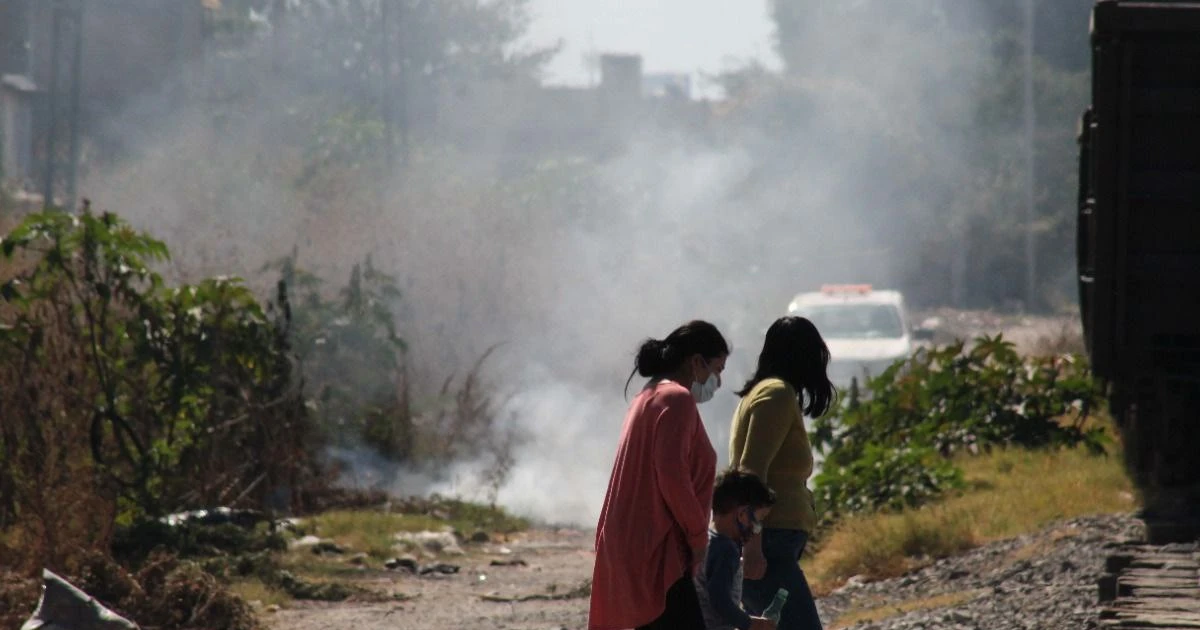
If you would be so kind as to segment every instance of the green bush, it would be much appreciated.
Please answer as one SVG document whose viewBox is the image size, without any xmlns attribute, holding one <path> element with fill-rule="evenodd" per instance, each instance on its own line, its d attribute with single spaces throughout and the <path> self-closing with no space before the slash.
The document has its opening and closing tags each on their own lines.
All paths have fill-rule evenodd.
<svg viewBox="0 0 1200 630">
<path fill-rule="evenodd" d="M 482 354 L 461 379 L 445 378 L 437 391 L 413 396 L 406 344 L 397 333 L 393 308 L 402 298 L 395 279 L 379 270 L 369 256 L 353 267 L 346 285 L 334 293 L 318 277 L 298 267 L 295 253 L 267 266 L 280 272 L 282 284 L 296 288 L 291 310 L 292 343 L 303 367 L 307 406 L 323 444 L 353 452 L 364 445 L 388 461 L 436 472 L 452 461 L 470 460 L 487 463 L 481 477 L 492 499 L 513 465 L 513 448 L 526 437 L 507 425 L 493 385 L 484 378 L 483 367 L 495 348 Z"/>
<path fill-rule="evenodd" d="M 1077 356 L 1022 357 L 1003 337 L 982 337 L 969 346 L 962 341 L 937 349 L 922 349 L 867 382 L 862 397 L 852 391 L 847 402 L 814 423 L 813 442 L 824 456 L 823 470 L 815 480 L 815 493 L 828 520 L 844 513 L 919 505 L 962 484 L 962 475 L 949 458 L 960 453 L 976 453 L 997 446 L 1017 446 L 1030 448 L 1084 445 L 1095 452 L 1104 452 L 1104 429 L 1087 426 L 1088 415 L 1103 401 L 1103 391 L 1091 377 L 1085 361 Z"/>
<path fill-rule="evenodd" d="M 135 230 L 110 213 L 73 215 L 51 211 L 29 216 L 0 241 L 0 252 L 18 272 L 0 282 L 0 380 L 6 383 L 0 402 L 5 430 L 0 431 L 0 477 L 8 477 L 0 510 L 19 521 L 39 492 L 59 500 L 56 490 L 75 489 L 117 500 L 117 521 L 129 523 L 192 505 L 208 506 L 260 500 L 277 487 L 298 485 L 311 459 L 310 435 L 290 341 L 286 290 L 280 289 L 281 312 L 265 311 L 251 292 L 236 278 L 212 278 L 190 286 L 168 287 L 150 265 L 169 256 L 164 244 Z M 50 521 L 75 517 L 51 512 L 28 516 Z M 88 477 L 99 479 L 86 489 Z"/>
<path fill-rule="evenodd" d="M 280 278 L 274 300 L 264 306 L 238 278 L 210 278 L 194 284 L 169 287 L 151 266 L 169 256 L 165 245 L 108 213 L 94 214 L 86 210 L 79 216 L 53 211 L 31 215 L 0 240 L 0 375 L 0 553 L 24 570 L 50 565 L 69 571 L 80 550 L 108 550 L 132 526 L 153 528 L 157 518 L 176 510 L 230 506 L 303 509 L 306 493 L 337 480 L 325 447 L 370 448 L 388 460 L 436 470 L 455 460 L 493 461 L 484 478 L 497 489 L 512 466 L 512 448 L 521 436 L 501 426 L 499 401 L 481 373 L 485 354 L 457 385 L 447 378 L 440 391 L 411 404 L 404 344 L 397 333 L 392 307 L 400 297 L 394 280 L 376 269 L 369 258 L 355 266 L 345 287 L 328 293 L 319 279 L 296 268 L 294 255 L 277 263 Z M 167 548 L 180 548 L 197 541 L 176 537 Z"/>
<path fill-rule="evenodd" d="M 369 256 L 361 263 L 354 266 L 346 286 L 335 293 L 328 291 L 321 279 L 297 266 L 295 252 L 267 266 L 279 272 L 281 285 L 293 287 L 294 297 L 291 308 L 293 346 L 304 368 L 307 408 L 312 413 L 323 444 L 351 448 L 367 445 L 388 460 L 403 461 L 411 457 L 416 437 L 406 375 L 405 344 L 396 331 L 393 307 L 402 297 L 394 279 L 376 268 Z"/>
<path fill-rule="evenodd" d="M 919 505 L 949 489 L 960 488 L 963 484 L 963 475 L 951 462 L 939 456 L 933 449 L 909 446 L 894 448 L 869 443 L 861 454 L 846 465 L 832 466 L 826 464 L 816 483 L 817 500 L 825 507 L 836 506 L 835 512 L 859 512 L 901 508 Z"/>
</svg>

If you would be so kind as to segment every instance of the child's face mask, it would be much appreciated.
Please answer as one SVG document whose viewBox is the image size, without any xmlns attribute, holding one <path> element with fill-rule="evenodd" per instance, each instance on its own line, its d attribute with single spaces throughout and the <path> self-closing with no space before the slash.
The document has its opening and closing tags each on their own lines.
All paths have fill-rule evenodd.
<svg viewBox="0 0 1200 630">
<path fill-rule="evenodd" d="M 739 532 L 743 538 L 747 538 L 751 535 L 756 536 L 760 534 L 763 528 L 762 523 L 757 519 L 754 508 L 745 508 L 747 524 L 743 525 L 741 519 L 737 521 Z"/>
</svg>

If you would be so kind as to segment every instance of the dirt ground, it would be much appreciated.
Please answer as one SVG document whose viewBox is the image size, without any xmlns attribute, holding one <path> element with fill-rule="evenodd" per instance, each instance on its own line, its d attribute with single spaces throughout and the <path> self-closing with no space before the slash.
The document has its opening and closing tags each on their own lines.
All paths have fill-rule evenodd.
<svg viewBox="0 0 1200 630">
<path fill-rule="evenodd" d="M 263 612 L 263 618 L 272 630 L 317 630 L 351 628 L 358 630 L 409 630 L 442 628 L 472 630 L 574 630 L 586 628 L 588 596 L 577 589 L 591 578 L 593 533 L 585 530 L 540 528 L 482 545 L 469 546 L 468 555 L 440 559 L 461 567 L 457 574 L 423 576 L 367 568 L 355 582 L 382 592 L 400 596 L 402 600 L 385 603 L 328 603 L 294 602 L 275 612 Z M 940 310 L 914 314 L 914 320 L 936 329 L 936 342 L 1001 332 L 1024 352 L 1081 351 L 1080 327 L 1074 317 L 1029 317 L 979 312 Z M 494 567 L 493 561 L 507 563 L 524 562 Z"/>
<path fill-rule="evenodd" d="M 295 602 L 274 613 L 264 612 L 262 616 L 271 629 L 284 630 L 353 629 L 357 630 L 478 629 L 530 630 L 577 629 L 586 628 L 588 600 L 586 592 L 573 592 L 591 578 L 593 533 L 570 529 L 537 529 L 473 548 L 466 556 L 440 558 L 461 568 L 457 574 L 420 576 L 399 572 L 367 569 L 356 583 L 409 599 L 385 603 L 315 603 Z M 524 601 L 489 601 L 486 597 L 509 599 L 537 596 L 541 598 Z M 492 566 L 493 561 L 509 563 L 523 561 L 509 566 Z"/>
</svg>

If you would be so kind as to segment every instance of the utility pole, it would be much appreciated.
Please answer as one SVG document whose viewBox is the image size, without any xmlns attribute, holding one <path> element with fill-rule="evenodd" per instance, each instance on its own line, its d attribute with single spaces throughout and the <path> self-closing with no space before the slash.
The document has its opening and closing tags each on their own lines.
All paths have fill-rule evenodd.
<svg viewBox="0 0 1200 630">
<path fill-rule="evenodd" d="M 43 205 L 48 208 L 54 206 L 54 183 L 56 162 L 58 114 L 58 100 L 60 64 L 61 24 L 61 2 L 57 0 L 52 0 L 51 63 L 47 112 L 48 124 L 45 145 L 45 162 L 43 192 Z"/>
<path fill-rule="evenodd" d="M 408 164 L 410 152 L 409 89 L 409 82 L 406 32 L 408 15 L 408 0 L 393 0 L 396 4 L 394 21 L 396 25 L 396 42 L 394 50 L 397 71 L 392 85 L 399 84 L 400 91 L 398 99 L 393 98 L 398 104 L 398 117 L 397 124 L 400 136 L 400 162 L 403 167 Z"/>
<path fill-rule="evenodd" d="M 80 148 L 79 146 L 81 97 L 82 51 L 84 32 L 84 0 L 74 0 L 74 35 L 73 56 L 71 68 L 70 122 L 69 135 L 69 154 L 66 200 L 65 208 L 70 212 L 75 212 L 77 199 L 77 178 Z"/>
<path fill-rule="evenodd" d="M 1026 143 L 1025 255 L 1026 273 L 1025 310 L 1034 309 L 1037 299 L 1037 265 L 1035 232 L 1036 212 L 1036 193 L 1035 146 L 1036 114 L 1034 104 L 1034 82 L 1033 71 L 1035 22 L 1034 0 L 1024 0 L 1025 49 L 1024 54 L 1024 120 Z"/>
<path fill-rule="evenodd" d="M 381 51 L 383 74 L 382 114 L 385 133 L 385 147 L 386 161 L 390 177 L 394 164 L 394 142 L 393 119 L 394 95 L 393 83 L 395 79 L 394 75 L 393 52 L 390 34 L 390 8 L 393 0 L 381 0 L 380 8 L 381 14 Z"/>
</svg>

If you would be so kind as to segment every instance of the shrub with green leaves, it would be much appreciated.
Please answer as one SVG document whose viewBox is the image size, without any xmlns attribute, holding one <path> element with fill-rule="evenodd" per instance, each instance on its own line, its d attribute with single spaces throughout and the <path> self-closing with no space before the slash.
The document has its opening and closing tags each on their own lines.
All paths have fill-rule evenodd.
<svg viewBox="0 0 1200 630">
<path fill-rule="evenodd" d="M 274 488 L 296 484 L 311 458 L 305 410 L 290 348 L 286 292 L 280 292 L 281 313 L 267 312 L 238 278 L 212 278 L 193 285 L 168 287 L 151 265 L 168 257 L 166 246 L 108 213 L 72 215 L 50 211 L 29 216 L 0 241 L 0 252 L 18 272 L 0 282 L 0 377 L 6 384 L 0 402 L 4 428 L 0 433 L 0 476 L 8 479 L 0 509 L 0 524 L 36 504 L 37 493 L 70 487 L 118 500 L 118 520 L 134 521 L 191 505 L 218 505 L 262 498 Z M 52 512 L 23 516 L 41 519 L 68 518 Z M 89 475 L 99 480 L 93 489 L 79 487 Z"/>
<path fill-rule="evenodd" d="M 292 287 L 292 343 L 304 369 L 307 407 L 312 414 L 323 444 L 346 447 L 368 446 L 390 460 L 404 460 L 410 456 L 415 438 L 405 370 L 405 344 L 396 331 L 393 307 L 401 297 L 394 279 L 376 268 L 369 256 L 361 263 L 354 265 L 347 286 L 336 292 L 330 291 L 319 277 L 297 266 L 295 252 L 266 266 L 279 272 L 281 285 Z"/>
<path fill-rule="evenodd" d="M 280 272 L 282 283 L 295 288 L 292 309 L 292 343 L 304 369 L 306 402 L 323 444 L 355 457 L 358 448 L 366 446 L 387 461 L 437 474 L 446 464 L 457 461 L 485 462 L 481 482 L 491 488 L 492 499 L 513 465 L 513 449 L 525 436 L 505 423 L 501 404 L 491 383 L 483 377 L 483 367 L 493 350 L 482 354 L 460 380 L 445 378 L 437 391 L 425 391 L 413 396 L 406 344 L 397 333 L 393 308 L 402 297 L 394 278 L 378 269 L 369 256 L 352 268 L 347 285 L 334 293 L 318 277 L 299 267 L 294 253 L 267 266 Z M 366 475 L 377 478 L 367 482 L 388 484 L 388 475 Z"/>
<path fill-rule="evenodd" d="M 324 446 L 368 447 L 388 460 L 435 469 L 455 460 L 493 461 L 484 473 L 494 493 L 512 467 L 512 448 L 521 436 L 499 424 L 501 405 L 480 372 L 486 353 L 454 388 L 447 378 L 441 390 L 414 405 L 410 400 L 404 344 L 397 333 L 392 308 L 400 296 L 393 279 L 376 269 L 369 258 L 354 267 L 346 287 L 326 293 L 320 279 L 296 268 L 294 256 L 282 260 L 275 299 L 264 306 L 238 278 L 210 278 L 190 285 L 168 286 L 152 266 L 169 257 L 165 245 L 109 213 L 93 214 L 86 208 L 80 216 L 54 211 L 32 214 L 0 240 L 0 400 L 0 554 L 9 557 L 19 549 L 27 566 L 67 566 L 78 550 L 107 548 L 116 528 L 179 510 L 223 505 L 304 509 L 304 490 L 334 482 Z"/>
<path fill-rule="evenodd" d="M 962 472 L 931 449 L 912 446 L 895 448 L 869 443 L 858 457 L 843 466 L 832 467 L 827 464 L 817 482 L 817 497 L 822 506 L 836 506 L 836 512 L 859 512 L 901 508 L 918 505 L 944 491 L 962 486 L 963 478 Z"/>
<path fill-rule="evenodd" d="M 815 492 L 827 519 L 844 513 L 916 506 L 962 484 L 962 475 L 949 458 L 958 453 L 974 453 L 1001 445 L 1031 448 L 1084 445 L 1098 454 L 1104 452 L 1104 429 L 1086 426 L 1089 415 L 1104 399 L 1083 358 L 1071 355 L 1023 357 L 1002 336 L 982 337 L 969 346 L 962 341 L 940 348 L 918 350 L 911 358 L 897 363 L 866 383 L 862 397 L 853 393 L 845 403 L 814 423 L 813 443 L 824 456 L 822 471 L 815 480 Z"/>
</svg>

